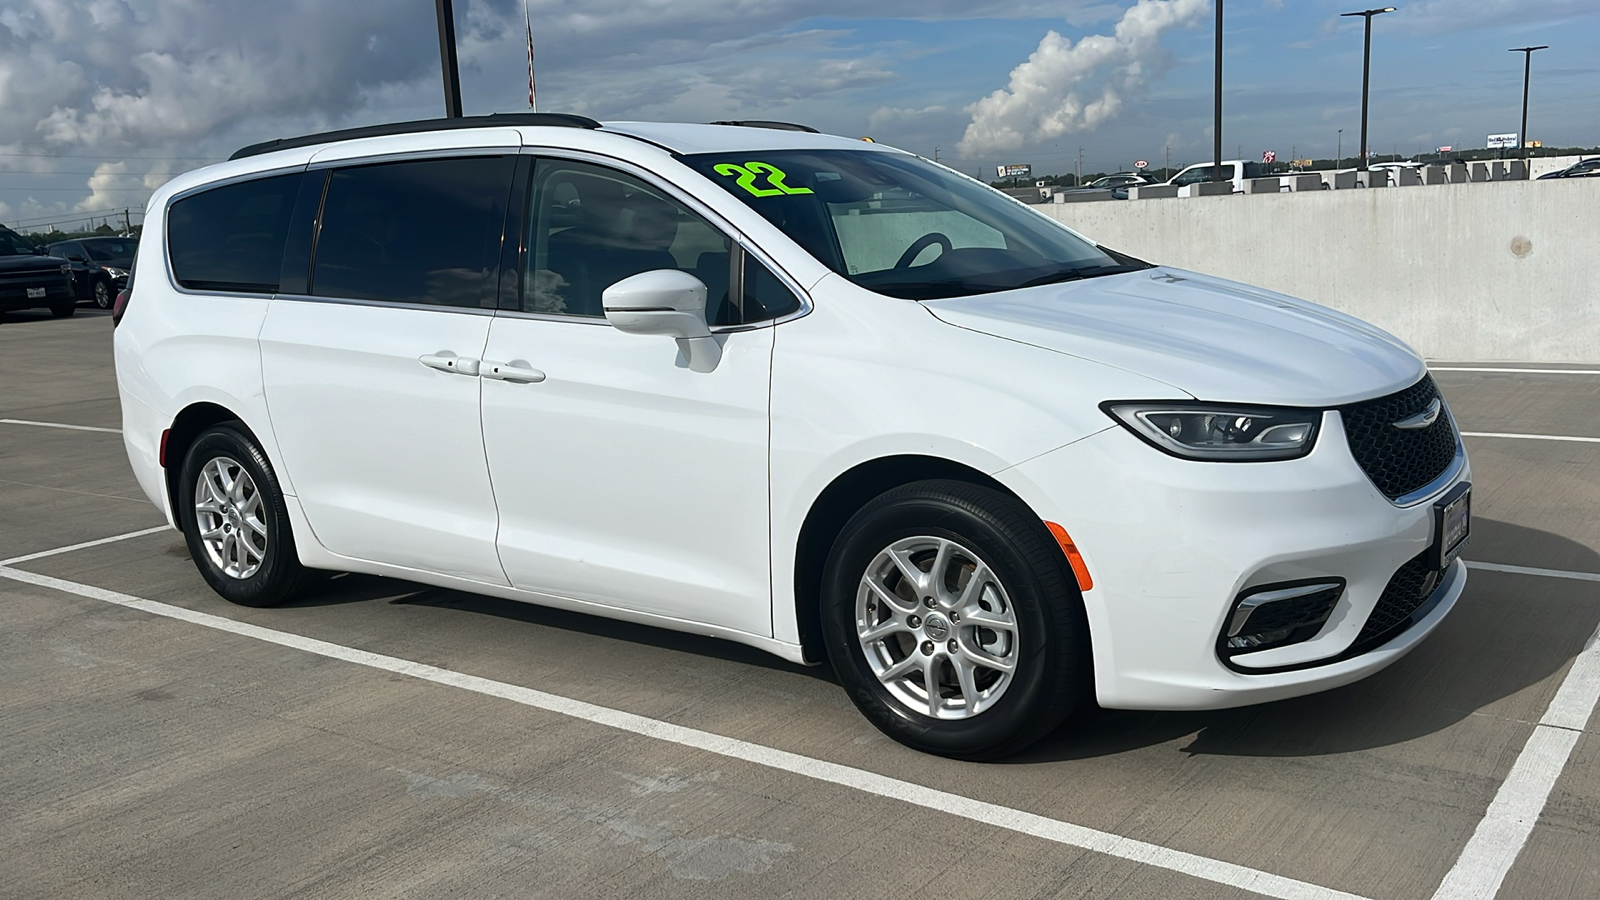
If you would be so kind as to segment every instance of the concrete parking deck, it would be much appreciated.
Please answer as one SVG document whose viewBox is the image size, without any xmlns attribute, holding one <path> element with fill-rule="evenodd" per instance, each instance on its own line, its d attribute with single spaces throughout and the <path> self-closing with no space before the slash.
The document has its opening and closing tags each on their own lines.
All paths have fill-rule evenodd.
<svg viewBox="0 0 1600 900">
<path fill-rule="evenodd" d="M 1322 695 L 1234 711 L 1187 714 L 1103 712 L 1065 728 L 1014 761 L 980 766 L 921 755 L 883 738 L 858 715 L 826 669 L 806 669 L 727 643 L 372 577 L 335 576 L 293 606 L 258 611 L 226 605 L 199 580 L 182 541 L 138 491 L 124 458 L 105 315 L 59 320 L 18 312 L 0 322 L 0 764 L 0 895 L 8 897 L 509 897 L 1334 898 L 1595 898 L 1600 888 L 1600 736 L 1589 719 L 1600 685 L 1600 430 L 1600 367 L 1438 364 L 1436 375 L 1468 437 L 1475 473 L 1475 570 L 1458 608 L 1415 653 L 1371 679 Z"/>
</svg>

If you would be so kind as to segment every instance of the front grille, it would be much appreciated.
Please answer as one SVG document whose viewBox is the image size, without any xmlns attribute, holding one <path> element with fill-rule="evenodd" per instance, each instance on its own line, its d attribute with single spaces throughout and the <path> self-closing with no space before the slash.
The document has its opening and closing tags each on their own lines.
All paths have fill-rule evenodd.
<svg viewBox="0 0 1600 900">
<path fill-rule="evenodd" d="M 1385 642 L 1410 624 L 1411 617 L 1427 600 L 1438 583 L 1437 570 L 1433 569 L 1431 558 L 1434 552 L 1430 549 L 1404 563 L 1388 583 L 1354 644 L 1358 649 Z"/>
<path fill-rule="evenodd" d="M 1446 471 L 1455 457 L 1458 439 L 1450 416 L 1444 411 L 1429 427 L 1412 430 L 1395 429 L 1394 423 L 1423 412 L 1435 398 L 1442 399 L 1430 375 L 1416 384 L 1396 394 L 1339 408 L 1353 457 L 1377 488 L 1389 499 L 1394 500 L 1427 485 Z"/>
</svg>

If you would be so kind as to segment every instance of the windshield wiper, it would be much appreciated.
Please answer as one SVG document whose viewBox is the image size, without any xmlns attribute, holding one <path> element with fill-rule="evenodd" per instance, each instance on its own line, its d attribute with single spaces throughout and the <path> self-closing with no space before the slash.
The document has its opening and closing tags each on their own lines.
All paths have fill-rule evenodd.
<svg viewBox="0 0 1600 900">
<path fill-rule="evenodd" d="M 1124 273 L 1139 270 L 1149 266 L 1118 265 L 1065 268 L 1053 273 L 1037 277 L 1016 285 L 1016 288 L 1024 288 Z"/>
</svg>

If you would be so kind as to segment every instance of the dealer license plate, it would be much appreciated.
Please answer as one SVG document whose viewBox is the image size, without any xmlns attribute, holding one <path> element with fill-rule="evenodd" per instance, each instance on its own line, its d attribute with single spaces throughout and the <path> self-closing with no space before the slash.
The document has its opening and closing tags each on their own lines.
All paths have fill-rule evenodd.
<svg viewBox="0 0 1600 900">
<path fill-rule="evenodd" d="M 1470 484 L 1460 484 L 1435 505 L 1437 568 L 1442 571 L 1457 558 L 1470 540 L 1471 500 Z"/>
<path fill-rule="evenodd" d="M 44 298 L 47 292 L 46 288 L 38 287 L 40 288 L 27 288 L 26 295 L 28 299 L 37 299 Z"/>
</svg>

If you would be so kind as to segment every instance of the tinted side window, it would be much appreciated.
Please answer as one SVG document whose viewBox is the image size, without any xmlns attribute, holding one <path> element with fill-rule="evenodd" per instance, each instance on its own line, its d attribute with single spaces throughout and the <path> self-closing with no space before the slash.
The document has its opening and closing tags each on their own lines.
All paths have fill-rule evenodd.
<svg viewBox="0 0 1600 900">
<path fill-rule="evenodd" d="M 186 197 L 171 205 L 168 215 L 168 248 L 174 274 L 179 284 L 189 289 L 270 293 L 277 290 L 287 228 L 302 173 L 296 173 L 223 186 Z"/>
<path fill-rule="evenodd" d="M 522 310 L 535 313 L 595 317 L 603 316 L 601 297 L 605 288 L 625 278 L 651 270 L 674 269 L 693 274 L 708 286 L 707 319 L 712 325 L 736 321 L 737 312 L 728 301 L 730 270 L 730 241 L 705 220 L 661 192 L 628 175 L 597 166 L 557 161 L 541 162 L 536 170 Z"/>
<path fill-rule="evenodd" d="M 337 170 L 330 175 L 315 252 L 310 293 L 319 296 L 466 307 L 493 307 L 505 215 L 515 164 L 515 156 L 487 156 L 388 163 Z"/>
</svg>

